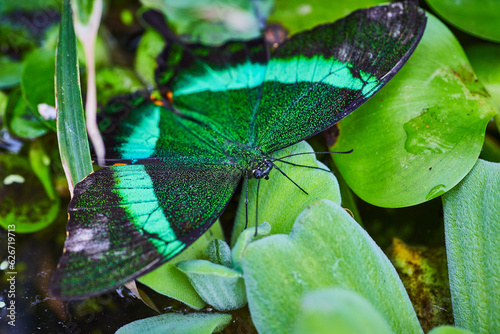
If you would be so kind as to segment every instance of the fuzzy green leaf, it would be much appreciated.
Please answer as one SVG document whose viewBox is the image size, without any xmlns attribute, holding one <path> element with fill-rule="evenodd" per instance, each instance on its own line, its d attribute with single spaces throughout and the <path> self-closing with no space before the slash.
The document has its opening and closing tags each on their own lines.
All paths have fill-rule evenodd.
<svg viewBox="0 0 500 334">
<path fill-rule="evenodd" d="M 423 333 L 405 289 L 392 265 L 384 254 L 371 238 L 352 218 L 346 211 L 337 204 L 326 199 L 309 205 L 298 217 L 290 235 L 273 235 L 251 243 L 244 252 L 242 264 L 249 306 L 255 326 L 261 333 L 288 333 L 292 331 L 295 320 L 300 312 L 300 304 L 305 293 L 320 289 L 338 287 L 354 291 L 362 296 L 381 313 L 394 332 L 399 333 Z"/>
<path fill-rule="evenodd" d="M 500 332 L 500 225 L 500 164 L 478 160 L 472 171 L 453 189 L 443 197 L 447 254 L 454 315 L 456 324 L 475 333 L 496 333 Z"/>
<path fill-rule="evenodd" d="M 354 150 L 351 154 L 337 154 L 333 156 L 336 164 L 345 180 L 358 196 L 372 204 L 385 207 L 404 207 L 424 202 L 441 195 L 457 184 L 472 168 L 481 150 L 486 125 L 496 111 L 486 90 L 476 78 L 461 47 L 447 27 L 428 13 L 428 23 L 423 37 L 415 52 L 404 67 L 384 88 L 352 114 L 339 123 L 340 136 L 332 149 L 336 151 Z"/>
<path fill-rule="evenodd" d="M 202 299 L 208 304 L 212 306 L 217 310 L 222 311 L 234 310 L 243 307 L 247 302 L 245 291 L 245 285 L 241 273 L 228 267 L 210 262 L 206 260 L 194 260 L 190 261 L 184 261 L 177 264 L 177 267 L 188 276 L 191 283 Z"/>
<path fill-rule="evenodd" d="M 224 240 L 216 239 L 209 242 L 208 246 L 206 251 L 210 261 L 213 263 L 221 265 L 228 267 L 231 267 L 231 250 L 228 244 Z"/>
<path fill-rule="evenodd" d="M 186 314 L 168 313 L 157 316 L 135 321 L 124 326 L 119 329 L 115 334 L 134 334 L 138 333 L 151 334 L 161 334 L 165 333 L 174 334 L 209 334 L 222 330 L 225 326 L 231 322 L 232 316 L 228 314 L 212 313 L 198 313 Z"/>
<path fill-rule="evenodd" d="M 390 328 L 387 322 L 379 312 L 364 298 L 358 294 L 351 291 L 337 288 L 317 291 L 307 294 L 303 299 L 300 312 L 295 329 L 295 334 L 351 334 L 355 333 L 372 334 L 384 334 L 393 333 Z"/>
<path fill-rule="evenodd" d="M 242 272 L 242 266 L 241 262 L 247 246 L 252 242 L 261 238 L 269 235 L 271 231 L 271 226 L 268 222 L 264 222 L 258 226 L 257 232 L 254 228 L 249 228 L 244 230 L 239 236 L 232 250 L 231 255 L 232 266 L 236 271 Z"/>
<path fill-rule="evenodd" d="M 473 334 L 473 333 L 465 329 L 451 326 L 441 326 L 437 327 L 428 332 L 428 334 Z"/>
</svg>

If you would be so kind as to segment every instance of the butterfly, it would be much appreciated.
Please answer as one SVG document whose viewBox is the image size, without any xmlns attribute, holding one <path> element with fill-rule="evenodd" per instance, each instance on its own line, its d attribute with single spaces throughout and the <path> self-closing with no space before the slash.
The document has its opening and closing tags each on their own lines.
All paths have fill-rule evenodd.
<svg viewBox="0 0 500 334">
<path fill-rule="evenodd" d="M 330 127 L 345 117 L 376 93 L 392 78 L 411 56 L 423 34 L 426 22 L 425 13 L 411 2 L 400 2 L 356 11 L 335 23 L 322 25 L 291 37 L 270 54 L 263 38 L 246 41 L 231 41 L 221 46 L 185 45 L 169 32 L 164 32 L 168 44 L 158 59 L 157 82 L 169 92 L 163 106 L 138 96 L 126 103 L 116 104 L 115 120 L 109 121 L 103 136 L 107 148 L 106 167 L 90 174 L 76 185 L 68 210 L 69 219 L 64 250 L 51 282 L 51 293 L 64 299 L 80 298 L 99 294 L 116 288 L 154 269 L 180 253 L 202 235 L 221 215 L 242 178 L 267 178 L 276 166 L 269 154 L 310 137 Z"/>
</svg>

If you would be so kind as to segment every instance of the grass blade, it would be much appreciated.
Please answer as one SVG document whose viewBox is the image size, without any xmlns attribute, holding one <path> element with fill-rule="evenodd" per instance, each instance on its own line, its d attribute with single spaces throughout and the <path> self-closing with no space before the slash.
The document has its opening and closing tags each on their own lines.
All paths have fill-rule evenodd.
<svg viewBox="0 0 500 334">
<path fill-rule="evenodd" d="M 59 39 L 56 56 L 56 94 L 57 126 L 58 140 L 62 164 L 65 171 L 71 194 L 75 184 L 81 180 L 92 171 L 92 166 L 89 147 L 85 125 L 85 121 L 81 96 L 79 72 L 77 54 L 76 39 L 74 30 L 70 4 L 70 0 L 65 0 L 63 6 L 60 29 Z"/>
</svg>

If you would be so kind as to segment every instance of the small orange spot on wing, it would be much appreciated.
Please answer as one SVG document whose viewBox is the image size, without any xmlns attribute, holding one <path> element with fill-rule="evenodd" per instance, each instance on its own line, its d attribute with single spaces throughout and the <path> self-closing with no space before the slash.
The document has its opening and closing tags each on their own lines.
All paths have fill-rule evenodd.
<svg viewBox="0 0 500 334">
<path fill-rule="evenodd" d="M 123 166 L 127 164 L 124 163 L 116 163 L 111 166 L 112 167 L 119 166 Z"/>
<path fill-rule="evenodd" d="M 164 104 L 161 100 L 157 98 L 158 97 L 154 95 L 156 94 L 151 94 L 150 96 L 150 100 L 155 104 L 160 106 L 164 106 Z"/>
<path fill-rule="evenodd" d="M 166 94 L 167 99 L 169 103 L 173 104 L 173 93 L 170 91 L 169 90 Z"/>
</svg>

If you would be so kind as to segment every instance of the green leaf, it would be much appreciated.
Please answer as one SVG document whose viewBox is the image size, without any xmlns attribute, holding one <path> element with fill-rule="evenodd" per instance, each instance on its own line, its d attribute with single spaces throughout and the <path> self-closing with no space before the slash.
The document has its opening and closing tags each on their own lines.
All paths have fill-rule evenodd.
<svg viewBox="0 0 500 334">
<path fill-rule="evenodd" d="M 177 263 L 183 261 L 199 259 L 207 259 L 206 252 L 205 252 L 210 241 L 223 238 L 222 230 L 218 221 L 201 237 L 178 256 L 151 272 L 138 278 L 138 281 L 148 286 L 157 292 L 180 301 L 195 309 L 200 309 L 204 307 L 205 303 L 200 297 L 189 281 L 188 277 L 177 268 Z"/>
<path fill-rule="evenodd" d="M 50 167 L 51 163 L 51 160 L 45 149 L 43 142 L 40 138 L 38 138 L 31 143 L 29 153 L 29 161 L 32 169 L 35 174 L 38 178 L 42 184 L 49 199 L 54 200 L 56 199 L 57 195 L 56 191 L 52 183 L 51 176 L 51 171 Z"/>
<path fill-rule="evenodd" d="M 481 159 L 486 160 L 492 162 L 500 162 L 500 142 L 497 141 L 493 136 L 487 135 L 485 138 L 485 140 L 482 151 L 480 157 Z"/>
<path fill-rule="evenodd" d="M 97 99 L 98 103 L 104 105 L 112 98 L 119 95 L 125 94 L 144 89 L 143 85 L 132 70 L 123 67 L 113 66 L 115 67 L 104 68 L 99 70 L 96 75 Z"/>
<path fill-rule="evenodd" d="M 306 294 L 303 300 L 294 333 L 299 334 L 350 334 L 354 333 L 375 334 L 393 333 L 390 328 L 387 322 L 383 317 L 365 298 L 354 292 L 337 288 L 335 289 L 326 289 Z"/>
<path fill-rule="evenodd" d="M 48 132 L 48 128 L 37 119 L 23 98 L 20 89 L 16 88 L 10 94 L 8 103 L 5 112 L 5 118 L 4 120 L 6 128 L 13 134 L 19 137 L 26 138 L 36 138 Z"/>
<path fill-rule="evenodd" d="M 56 57 L 56 98 L 57 120 L 57 129 L 61 160 L 67 176 L 69 184 L 73 186 L 81 180 L 92 171 L 89 146 L 85 126 L 85 121 L 79 82 L 79 75 L 76 45 L 76 40 L 72 20 L 71 10 L 69 0 L 65 0 L 62 14 L 59 39 Z"/>
<path fill-rule="evenodd" d="M 228 244 L 224 240 L 216 239 L 209 242 L 208 246 L 206 251 L 208 255 L 210 261 L 216 264 L 219 264 L 227 267 L 231 267 L 231 250 Z"/>
<path fill-rule="evenodd" d="M 236 242 L 233 247 L 231 254 L 231 258 L 232 266 L 236 271 L 242 272 L 242 260 L 247 247 L 250 243 L 261 238 L 269 235 L 271 231 L 271 226 L 268 222 L 264 222 L 258 226 L 258 229 L 252 228 L 248 228 L 241 232 Z"/>
<path fill-rule="evenodd" d="M 247 302 L 245 291 L 245 286 L 244 281 L 240 272 L 222 265 L 216 264 L 206 260 L 193 260 L 189 261 L 184 261 L 177 264 L 178 269 L 185 273 L 188 277 L 191 283 L 202 299 L 208 304 L 212 306 L 217 310 L 222 311 L 234 310 L 243 307 Z"/>
<path fill-rule="evenodd" d="M 5 13 L 14 11 L 18 10 L 19 11 L 24 11 L 51 10 L 59 10 L 61 2 L 63 1 L 57 0 L 48 1 L 44 0 L 34 0 L 20 1 L 4 0 L 0 0 L 0 13 Z"/>
<path fill-rule="evenodd" d="M 165 46 L 165 42 L 162 36 L 154 29 L 147 29 L 145 33 L 142 36 L 137 49 L 134 65 L 134 69 L 142 81 L 146 83 L 148 87 L 156 87 L 155 75 L 155 71 L 157 64 L 156 59 Z"/>
<path fill-rule="evenodd" d="M 8 96 L 4 92 L 0 91 L 0 126 L 3 122 L 3 118 L 5 117 L 5 113 L 7 106 L 8 100 Z"/>
<path fill-rule="evenodd" d="M 306 30 L 311 29 L 319 24 L 330 23 L 335 21 L 345 16 L 358 9 L 379 5 L 388 1 L 380 0 L 355 0 L 357 1 L 347 0 L 336 1 L 333 7 L 331 2 L 323 0 L 314 0 L 310 1 L 298 0 L 276 0 L 275 8 L 268 20 L 271 23 L 277 22 L 284 26 L 288 30 L 290 35 Z"/>
<path fill-rule="evenodd" d="M 21 80 L 21 75 L 23 68 L 23 63 L 10 60 L 7 56 L 0 56 L 0 89 L 10 88 L 18 84 Z"/>
<path fill-rule="evenodd" d="M 92 14 L 95 3 L 103 0 L 73 0 L 73 11 L 76 13 L 75 17 L 79 24 L 85 25 L 89 25 L 89 22 L 91 19 Z"/>
<path fill-rule="evenodd" d="M 478 44 L 473 44 L 465 47 L 465 51 L 470 62 L 479 80 L 483 83 L 493 99 L 498 110 L 500 110 L 500 62 L 497 60 L 500 59 L 500 45 L 489 43 L 480 43 Z"/>
<path fill-rule="evenodd" d="M 427 28 L 421 41 L 413 55 L 399 73 L 384 88 L 352 114 L 339 123 L 339 138 L 331 150 L 338 151 L 354 150 L 351 154 L 335 154 L 333 158 L 343 177 L 358 196 L 372 204 L 385 207 L 402 207 L 418 204 L 439 196 L 453 187 L 468 173 L 479 156 L 484 138 L 485 128 L 489 120 L 496 112 L 485 89 L 477 80 L 460 46 L 449 30 L 436 18 L 428 14 Z"/>
<path fill-rule="evenodd" d="M 461 30 L 478 37 L 489 40 L 500 42 L 500 31 L 498 28 L 500 25 L 500 2 L 496 0 L 484 0 L 480 1 L 474 0 L 462 0 L 458 1 L 452 0 L 427 0 L 427 2 L 432 9 L 445 20 Z"/>
<path fill-rule="evenodd" d="M 500 332 L 500 235 L 500 164 L 478 160 L 471 172 L 453 189 L 443 197 L 446 242 L 450 284 L 455 320 L 456 325 L 477 333 L 496 333 Z"/>
<path fill-rule="evenodd" d="M 7 228 L 8 225 L 15 225 L 15 233 L 29 233 L 39 231 L 52 223 L 57 216 L 59 209 L 59 197 L 55 196 L 51 198 L 47 195 L 46 190 L 31 168 L 28 159 L 20 155 L 8 154 L 0 154 L 0 226 Z"/>
<path fill-rule="evenodd" d="M 330 200 L 323 200 L 309 205 L 298 217 L 290 235 L 275 235 L 253 242 L 246 248 L 242 262 L 249 306 L 255 326 L 261 333 L 288 333 L 292 331 L 295 320 L 300 312 L 301 300 L 306 293 L 320 289 L 338 287 L 354 291 L 368 300 L 383 316 L 395 333 L 422 333 L 420 326 L 407 294 L 394 268 L 384 254 L 365 231 L 361 228 L 343 208 Z"/>
<path fill-rule="evenodd" d="M 171 24 L 175 27 L 178 34 L 187 41 L 192 42 L 199 42 L 203 44 L 214 45 L 221 44 L 230 40 L 247 40 L 261 36 L 260 30 L 271 10 L 273 5 L 273 0 L 250 1 L 246 0 L 214 0 L 210 1 L 202 0 L 193 0 L 189 1 L 177 0 L 141 0 L 142 4 L 148 7 L 160 10 L 167 16 L 169 24 Z"/>
<path fill-rule="evenodd" d="M 304 194 L 301 190 L 278 171 L 272 170 L 269 180 L 261 180 L 259 195 L 259 209 L 258 216 L 259 222 L 270 222 L 272 229 L 272 234 L 283 233 L 289 233 L 293 225 L 294 220 L 309 204 L 321 199 L 329 199 L 338 203 L 341 202 L 338 183 L 333 173 L 329 172 L 327 167 L 316 159 L 314 154 L 304 154 L 285 159 L 285 161 L 306 166 L 323 168 L 327 171 L 309 168 L 292 166 L 284 163 L 276 162 L 277 166 L 309 194 Z M 246 188 L 244 182 L 232 237 L 232 244 L 234 244 L 240 233 L 245 228 L 246 220 L 245 206 Z M 249 182 L 248 205 L 248 227 L 255 226 L 257 180 L 253 179 Z M 309 152 L 314 152 L 310 145 L 304 141 L 274 153 L 272 157 L 279 158 L 293 154 Z"/>
<path fill-rule="evenodd" d="M 54 83 L 55 63 L 55 54 L 53 50 L 38 49 L 33 52 L 25 59 L 24 64 L 21 81 L 21 86 L 24 98 L 31 109 L 40 121 L 54 131 L 56 130 L 56 117 L 55 113 L 44 113 L 48 106 L 55 108 Z"/>
<path fill-rule="evenodd" d="M 437 327 L 428 332 L 428 334 L 473 334 L 473 333 L 465 329 L 460 328 L 451 326 L 439 326 L 441 327 Z"/>
<path fill-rule="evenodd" d="M 135 321 L 124 326 L 119 329 L 115 334 L 131 334 L 142 333 L 153 334 L 157 333 L 160 334 L 164 333 L 175 334 L 208 334 L 222 330 L 225 326 L 231 322 L 232 316 L 228 314 L 212 313 L 198 313 L 186 314 L 168 313 L 157 316 Z"/>
</svg>

